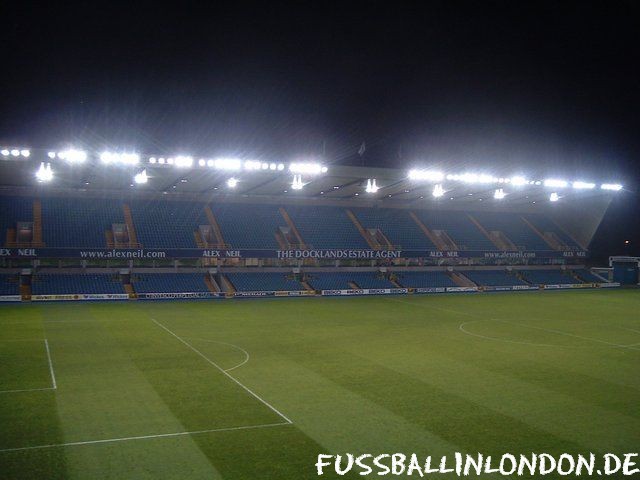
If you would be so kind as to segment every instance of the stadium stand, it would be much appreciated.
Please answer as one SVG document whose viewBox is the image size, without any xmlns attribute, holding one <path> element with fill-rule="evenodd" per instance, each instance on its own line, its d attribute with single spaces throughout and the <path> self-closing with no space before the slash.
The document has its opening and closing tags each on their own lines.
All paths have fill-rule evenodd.
<svg viewBox="0 0 640 480">
<path fill-rule="evenodd" d="M 546 284 L 567 284 L 576 283 L 576 281 L 569 273 L 565 273 L 559 270 L 520 270 L 520 272 L 530 283 L 535 285 Z"/>
<path fill-rule="evenodd" d="M 502 212 L 473 212 L 473 217 L 480 222 L 487 231 L 501 231 L 518 249 L 527 250 L 549 250 L 550 248 L 548 244 L 526 224 L 518 214 Z"/>
<path fill-rule="evenodd" d="M 208 288 L 204 280 L 204 274 L 198 273 L 158 273 L 146 274 L 133 275 L 131 281 L 137 293 L 156 293 L 160 292 L 165 293 L 204 292 L 209 292 Z"/>
<path fill-rule="evenodd" d="M 505 286 L 526 285 L 526 283 L 513 274 L 509 274 L 506 270 L 467 270 L 461 273 L 478 285 L 481 286 Z"/>
<path fill-rule="evenodd" d="M 287 278 L 287 274 L 283 273 L 265 272 L 255 272 L 247 273 L 243 272 L 241 273 L 226 273 L 225 275 L 231 282 L 237 291 L 299 291 L 304 289 L 301 283 L 293 279 Z"/>
<path fill-rule="evenodd" d="M 0 295 L 19 295 L 19 280 L 17 275 L 7 274 L 0 274 Z"/>
<path fill-rule="evenodd" d="M 340 248 L 367 249 L 369 246 L 347 215 L 344 208 L 332 207 L 287 206 L 286 209 L 297 228 L 302 238 L 308 247 L 323 249 Z"/>
<path fill-rule="evenodd" d="M 467 216 L 465 212 L 455 211 L 436 211 L 416 210 L 414 213 L 430 230 L 443 230 L 455 243 L 459 250 L 496 250 L 495 246 L 471 221 Z"/>
<path fill-rule="evenodd" d="M 287 225 L 276 205 L 268 205 L 219 203 L 210 206 L 215 216 L 225 241 L 233 248 L 246 249 L 276 249 L 280 248 L 275 235 L 279 227 Z"/>
<path fill-rule="evenodd" d="M 437 271 L 426 271 L 424 272 L 402 272 L 397 273 L 398 283 L 404 287 L 411 288 L 449 287 L 453 287 L 457 285 L 446 273 Z"/>
<path fill-rule="evenodd" d="M 422 232 L 418 226 L 411 218 L 407 210 L 370 208 L 356 208 L 351 209 L 365 229 L 379 229 L 388 239 L 395 248 L 403 249 L 432 250 L 436 248 L 429 238 Z"/>
<path fill-rule="evenodd" d="M 587 283 L 603 283 L 604 281 L 603 279 L 595 275 L 586 269 L 577 269 L 572 272 L 577 276 L 580 281 Z"/>
<path fill-rule="evenodd" d="M 105 231 L 111 229 L 113 223 L 124 223 L 122 208 L 122 204 L 119 200 L 101 199 L 80 199 L 51 197 L 42 199 L 43 230 L 43 238 L 46 245 L 50 247 L 76 247 L 103 248 L 107 246 Z"/>
<path fill-rule="evenodd" d="M 2 245 L 6 245 L 7 236 L 7 232 L 10 228 L 15 230 L 17 222 L 23 221 L 28 222 L 33 221 L 33 199 L 25 197 L 14 197 L 0 196 L 0 232 Z"/>
<path fill-rule="evenodd" d="M 197 202 L 142 201 L 138 200 L 129 203 L 135 226 L 138 241 L 146 248 L 196 248 L 194 233 L 200 225 L 209 224 L 204 211 L 205 204 Z"/>
<path fill-rule="evenodd" d="M 578 244 L 566 233 L 549 218 L 541 214 L 527 214 L 522 216 L 537 228 L 541 233 L 550 232 L 554 235 L 565 245 L 570 248 L 580 248 Z"/>
<path fill-rule="evenodd" d="M 307 279 L 308 283 L 314 288 L 318 290 L 326 290 L 349 289 L 354 288 L 354 284 L 363 289 L 376 288 L 374 289 L 397 288 L 389 280 L 382 278 L 375 272 L 323 272 L 308 274 Z"/>
<path fill-rule="evenodd" d="M 33 277 L 31 287 L 32 294 L 50 295 L 73 294 L 120 294 L 125 293 L 122 284 L 118 278 L 107 274 L 54 274 L 46 273 L 44 274 L 39 274 Z"/>
</svg>

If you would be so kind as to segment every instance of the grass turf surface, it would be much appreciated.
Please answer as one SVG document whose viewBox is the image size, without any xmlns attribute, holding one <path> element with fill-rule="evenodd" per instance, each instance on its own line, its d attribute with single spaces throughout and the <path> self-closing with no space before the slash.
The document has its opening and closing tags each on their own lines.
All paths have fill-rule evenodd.
<svg viewBox="0 0 640 480">
<path fill-rule="evenodd" d="M 0 470 L 2 478 L 292 479 L 317 478 L 314 464 L 318 453 L 411 453 L 452 456 L 455 450 L 500 455 L 504 453 L 623 453 L 636 451 L 640 441 L 640 291 L 594 291 L 576 292 L 273 300 L 0 305 L 0 390 L 45 389 L 33 391 L 0 393 Z M 146 438 L 30 449 L 23 448 L 142 436 Z M 49 368 L 44 338 L 49 342 L 53 372 Z M 151 436 L 194 431 L 203 433 L 158 437 Z M 58 386 L 53 391 L 51 373 Z"/>
</svg>

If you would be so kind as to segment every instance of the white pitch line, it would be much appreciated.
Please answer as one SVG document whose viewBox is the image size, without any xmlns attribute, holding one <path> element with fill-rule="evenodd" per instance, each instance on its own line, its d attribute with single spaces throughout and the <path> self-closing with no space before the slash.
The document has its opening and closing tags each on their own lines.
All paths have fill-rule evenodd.
<svg viewBox="0 0 640 480">
<path fill-rule="evenodd" d="M 53 389 L 57 389 L 57 385 L 52 362 L 49 346 L 48 341 L 47 339 L 44 339 L 47 354 L 49 365 L 50 372 L 52 383 L 52 387 Z"/>
<path fill-rule="evenodd" d="M 208 433 L 264 428 L 288 425 L 292 422 L 282 422 L 280 423 L 234 427 L 213 429 L 194 431 L 190 431 L 170 433 L 149 435 L 126 437 L 86 441 L 70 442 L 66 443 L 39 445 L 35 446 L 0 449 L 0 453 L 53 448 L 109 443 L 148 439 L 172 437 L 203 434 Z"/>
<path fill-rule="evenodd" d="M 156 324 L 189 348 L 218 370 L 223 374 L 250 394 L 282 418 L 289 424 L 293 423 L 290 419 L 269 403 L 243 384 L 198 350 L 186 341 L 169 329 L 154 319 L 150 319 Z"/>
<path fill-rule="evenodd" d="M 190 338 L 191 340 L 195 340 L 207 342 L 212 343 L 216 343 L 230 346 L 239 350 L 245 355 L 245 360 L 240 363 L 230 368 L 225 369 L 226 373 L 227 372 L 234 370 L 242 366 L 248 362 L 250 358 L 250 356 L 248 352 L 242 348 L 236 345 L 230 343 L 219 341 L 207 339 L 197 338 Z"/>
<path fill-rule="evenodd" d="M 30 392 L 41 391 L 56 390 L 52 387 L 47 387 L 43 388 L 25 389 L 10 390 L 6 390 L 0 391 L 0 394 L 7 393 L 11 393 Z"/>
</svg>

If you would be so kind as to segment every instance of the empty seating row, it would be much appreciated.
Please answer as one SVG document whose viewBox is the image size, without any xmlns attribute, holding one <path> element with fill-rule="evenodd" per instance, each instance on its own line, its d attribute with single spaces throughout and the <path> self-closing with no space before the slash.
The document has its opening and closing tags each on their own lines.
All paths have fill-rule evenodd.
<svg viewBox="0 0 640 480">
<path fill-rule="evenodd" d="M 48 274 L 39 274 L 32 278 L 31 289 L 32 294 L 52 295 L 73 294 L 120 294 L 125 293 L 121 282 L 118 276 L 106 274 Z"/>
<path fill-rule="evenodd" d="M 525 250 L 549 250 L 550 248 L 546 242 L 526 224 L 519 214 L 503 212 L 474 212 L 473 217 L 480 222 L 487 231 L 501 231 L 518 249 Z"/>
<path fill-rule="evenodd" d="M 303 206 L 293 207 L 287 206 L 286 209 L 292 219 L 305 243 L 317 249 L 348 248 L 355 249 L 365 249 L 369 248 L 367 243 L 348 216 L 344 208 L 332 207 L 315 207 Z"/>
<path fill-rule="evenodd" d="M 443 230 L 454 242 L 459 250 L 496 250 L 495 246 L 468 217 L 465 212 L 453 212 L 416 210 L 415 213 L 420 220 L 424 223 L 426 227 L 432 230 Z"/>
<path fill-rule="evenodd" d="M 204 279 L 204 274 L 196 273 L 156 273 L 152 274 L 139 274 L 133 275 L 131 281 L 136 292 L 141 293 L 178 293 L 207 292 L 209 291 Z"/>
<path fill-rule="evenodd" d="M 291 278 L 291 274 L 270 272 L 252 272 L 250 273 L 229 273 L 225 275 L 231 282 L 237 291 L 297 291 L 304 290 L 303 284 Z"/>
<path fill-rule="evenodd" d="M 559 270 L 520 270 L 521 274 L 533 285 L 550 284 L 570 284 L 577 283 L 576 279 L 568 272 L 563 272 Z"/>
<path fill-rule="evenodd" d="M 526 285 L 526 282 L 523 281 L 514 274 L 504 270 L 497 271 L 489 270 L 469 270 L 467 271 L 461 272 L 468 278 L 478 285 L 483 286 L 505 286 Z"/>
<path fill-rule="evenodd" d="M 436 271 L 427 271 L 423 272 L 404 272 L 396 274 L 398 283 L 404 287 L 411 288 L 421 288 L 444 287 L 452 287 L 456 286 L 455 282 L 444 272 Z"/>
<path fill-rule="evenodd" d="M 17 275 L 7 274 L 0 274 L 0 295 L 19 295 L 19 278 Z"/>
</svg>

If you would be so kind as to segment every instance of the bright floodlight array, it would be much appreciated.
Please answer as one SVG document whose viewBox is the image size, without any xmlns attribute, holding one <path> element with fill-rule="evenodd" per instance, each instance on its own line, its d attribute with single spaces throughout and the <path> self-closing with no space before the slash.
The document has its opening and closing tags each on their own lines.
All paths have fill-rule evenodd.
<svg viewBox="0 0 640 480">
<path fill-rule="evenodd" d="M 571 187 L 578 190 L 587 190 L 596 188 L 597 184 L 593 182 L 589 182 L 581 180 L 571 181 L 554 178 L 550 178 L 543 180 L 538 180 L 528 179 L 524 176 L 498 177 L 492 175 L 480 173 L 467 172 L 459 174 L 445 174 L 439 171 L 424 169 L 413 169 L 408 172 L 408 178 L 413 181 L 426 181 L 436 183 L 441 183 L 444 179 L 454 182 L 460 182 L 470 184 L 500 184 L 511 185 L 517 187 L 527 185 L 543 186 L 557 189 Z M 603 190 L 616 191 L 622 190 L 623 186 L 619 184 L 602 183 L 599 188 Z M 507 194 L 503 189 L 498 189 L 494 194 L 494 198 L 501 199 Z"/>
<path fill-rule="evenodd" d="M 9 157 L 18 158 L 20 157 L 25 158 L 30 158 L 31 153 L 29 149 L 21 148 L 8 148 L 4 147 L 0 149 L 0 155 L 5 158 L 11 158 Z"/>
<path fill-rule="evenodd" d="M 66 161 L 71 164 L 84 163 L 87 158 L 87 154 L 84 150 L 69 149 L 67 150 L 57 152 L 53 151 L 48 152 L 47 156 L 51 159 L 58 159 Z"/>
</svg>

